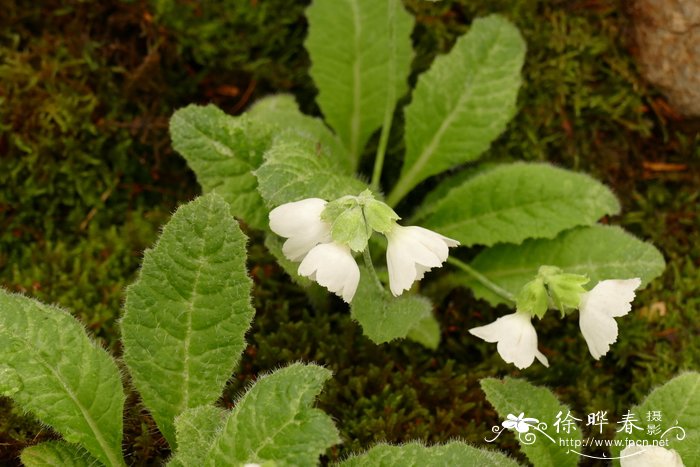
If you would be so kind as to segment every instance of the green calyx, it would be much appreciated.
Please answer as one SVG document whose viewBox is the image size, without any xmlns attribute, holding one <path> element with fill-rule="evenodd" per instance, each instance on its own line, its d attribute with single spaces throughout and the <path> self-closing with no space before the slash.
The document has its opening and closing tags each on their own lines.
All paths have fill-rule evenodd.
<svg viewBox="0 0 700 467">
<path fill-rule="evenodd" d="M 543 317 L 550 305 L 559 310 L 563 316 L 578 308 L 582 294 L 586 292 L 584 285 L 590 281 L 587 276 L 563 272 L 561 268 L 546 265 L 540 267 L 536 278 L 524 285 L 516 299 L 516 310 L 521 311 L 526 311 L 539 318 Z"/>
<path fill-rule="evenodd" d="M 352 250 L 357 252 L 362 251 L 367 247 L 367 243 L 374 230 L 385 235 L 400 218 L 391 208 L 384 203 L 375 199 L 370 190 L 365 190 L 357 196 L 345 196 L 328 203 L 321 215 L 322 220 L 331 225 L 331 234 L 333 241 L 349 246 Z"/>
</svg>

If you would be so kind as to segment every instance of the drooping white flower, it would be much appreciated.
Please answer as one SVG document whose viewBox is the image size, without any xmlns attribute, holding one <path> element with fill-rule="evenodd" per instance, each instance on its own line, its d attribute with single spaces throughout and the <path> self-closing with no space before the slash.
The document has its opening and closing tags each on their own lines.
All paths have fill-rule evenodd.
<svg viewBox="0 0 700 467">
<path fill-rule="evenodd" d="M 517 417 L 512 414 L 507 414 L 507 420 L 503 421 L 502 424 L 503 427 L 509 429 L 514 429 L 521 433 L 527 433 L 530 427 L 530 423 L 539 423 L 539 420 L 534 418 L 524 418 L 524 412 Z"/>
<path fill-rule="evenodd" d="M 298 273 L 302 276 L 308 277 L 342 298 L 345 302 L 350 303 L 357 289 L 360 277 L 360 270 L 348 246 L 332 242 L 319 244 L 311 249 L 305 256 L 298 269 Z"/>
<path fill-rule="evenodd" d="M 393 228 L 386 234 L 388 245 L 386 257 L 390 282 L 390 289 L 394 296 L 400 295 L 411 287 L 414 281 L 422 279 L 425 273 L 435 267 L 440 267 L 448 256 L 448 248 L 458 246 L 459 242 L 422 227 L 414 226 L 405 227 L 395 224 Z"/>
<path fill-rule="evenodd" d="M 470 333 L 488 342 L 497 342 L 497 351 L 506 363 L 512 363 L 520 369 L 528 368 L 536 358 L 544 365 L 548 367 L 548 360 L 537 348 L 537 335 L 534 327 L 531 322 L 531 315 L 526 312 L 517 312 L 499 318 L 491 324 L 470 329 Z"/>
<path fill-rule="evenodd" d="M 284 204 L 277 207 L 270 212 L 269 217 L 271 230 L 277 234 L 288 239 L 283 246 L 283 255 L 293 261 L 299 261 L 314 247 L 320 243 L 326 243 L 331 241 L 331 226 L 321 219 L 321 215 L 327 203 L 325 200 L 317 198 L 310 198 L 302 200 Z"/>
<path fill-rule="evenodd" d="M 639 446 L 633 443 L 620 452 L 620 463 L 621 467 L 656 467 L 660 466 L 667 467 L 685 467 L 679 453 L 674 450 L 658 446 Z"/>
<path fill-rule="evenodd" d="M 608 352 L 611 344 L 617 340 L 618 332 L 617 322 L 613 318 L 626 315 L 631 309 L 631 303 L 635 296 L 634 292 L 641 284 L 641 280 L 637 278 L 626 280 L 605 280 L 600 282 L 590 291 L 581 295 L 581 299 L 579 307 L 579 323 L 581 331 L 587 343 L 591 355 L 597 360 Z"/>
</svg>

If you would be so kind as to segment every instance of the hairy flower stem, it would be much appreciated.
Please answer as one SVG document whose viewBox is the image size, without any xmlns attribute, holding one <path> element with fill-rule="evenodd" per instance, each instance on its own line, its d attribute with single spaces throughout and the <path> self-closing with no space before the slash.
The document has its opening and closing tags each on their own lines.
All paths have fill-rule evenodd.
<svg viewBox="0 0 700 467">
<path fill-rule="evenodd" d="M 468 274 L 485 287 L 496 294 L 510 302 L 515 304 L 515 297 L 509 292 L 488 279 L 488 278 L 467 264 L 453 257 L 448 257 L 447 262 L 455 266 Z"/>
<path fill-rule="evenodd" d="M 381 282 L 378 277 L 374 268 L 369 249 L 369 244 L 363 252 L 363 256 L 365 264 L 370 273 L 374 279 L 377 285 L 380 289 L 384 288 Z"/>
</svg>

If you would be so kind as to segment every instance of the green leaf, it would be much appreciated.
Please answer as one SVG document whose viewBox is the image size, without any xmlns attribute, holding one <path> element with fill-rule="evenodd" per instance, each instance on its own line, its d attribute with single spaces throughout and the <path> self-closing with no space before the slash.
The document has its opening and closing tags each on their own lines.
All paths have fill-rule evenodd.
<svg viewBox="0 0 700 467">
<path fill-rule="evenodd" d="M 568 433 L 564 429 L 564 425 L 560 425 L 560 434 L 554 424 L 557 414 L 561 412 L 561 420 L 565 419 L 570 409 L 559 401 L 551 391 L 545 388 L 535 386 L 524 380 L 506 377 L 502 380 L 491 378 L 482 379 L 480 383 L 488 401 L 493 405 L 502 419 L 506 419 L 508 413 L 517 416 L 523 412 L 525 418 L 535 418 L 547 425 L 540 428 L 546 435 L 533 428 L 519 436 L 517 431 L 513 432 L 519 440 L 521 449 L 532 463 L 538 467 L 559 467 L 574 466 L 578 464 L 579 456 L 573 452 L 569 452 L 569 447 L 559 445 L 558 438 L 563 438 L 580 441 L 582 436 L 578 425 Z M 533 443 L 531 438 L 530 433 L 536 437 Z"/>
<path fill-rule="evenodd" d="M 214 193 L 199 198 L 179 208 L 165 228 L 155 247 L 145 253 L 142 269 L 136 282 L 127 289 L 122 329 L 124 357 L 135 385 L 163 434 L 171 445 L 175 446 L 174 418 L 187 409 L 212 403 L 218 399 L 225 383 L 238 363 L 245 344 L 244 336 L 254 315 L 250 300 L 251 282 L 246 273 L 246 239 L 222 198 Z"/>
<path fill-rule="evenodd" d="M 92 467 L 99 465 L 99 461 L 90 455 L 87 451 L 76 445 L 67 443 L 63 441 L 48 441 L 27 448 L 23 450 L 20 457 L 22 462 L 25 467 Z"/>
<path fill-rule="evenodd" d="M 411 102 L 405 110 L 406 155 L 400 178 L 387 200 L 393 207 L 414 187 L 423 180 L 459 164 L 475 160 L 488 148 L 493 140 L 505 130 L 507 122 L 515 115 L 517 94 L 521 83 L 520 71 L 524 60 L 526 46 L 517 28 L 504 18 L 496 15 L 474 20 L 468 33 L 457 40 L 452 50 L 447 55 L 436 58 L 430 69 L 419 77 Z"/>
<path fill-rule="evenodd" d="M 550 295 L 554 304 L 561 312 L 563 316 L 570 311 L 579 307 L 581 296 L 587 290 L 582 286 L 589 282 L 589 279 L 585 276 L 577 274 L 562 273 L 550 276 L 545 279 Z"/>
<path fill-rule="evenodd" d="M 366 466 L 401 467 L 409 465 L 425 467 L 460 466 L 466 467 L 481 466 L 486 467 L 490 466 L 497 467 L 517 467 L 519 464 L 504 454 L 494 451 L 472 447 L 462 442 L 453 442 L 443 445 L 427 447 L 415 441 L 398 446 L 394 446 L 386 444 L 378 444 L 365 453 L 353 456 L 339 463 L 339 467 L 362 467 Z"/>
<path fill-rule="evenodd" d="M 316 151 L 314 147 L 299 140 L 292 141 L 281 139 L 273 145 L 265 155 L 265 161 L 255 173 L 258 179 L 260 194 L 271 208 L 286 203 L 313 197 L 320 198 L 331 201 L 346 195 L 356 195 L 367 188 L 365 184 L 354 178 L 342 174 L 336 163 L 322 153 Z"/>
<path fill-rule="evenodd" d="M 346 210 L 337 217 L 333 224 L 331 229 L 332 239 L 336 242 L 349 246 L 352 250 L 357 252 L 362 251 L 366 248 L 368 240 L 372 231 L 368 229 L 365 220 L 362 207 L 358 205 L 352 208 Z"/>
<path fill-rule="evenodd" d="M 436 350 L 439 346 L 441 335 L 439 323 L 431 313 L 431 315 L 421 320 L 413 328 L 412 327 L 407 335 L 408 338 L 432 350 Z"/>
<path fill-rule="evenodd" d="M 210 450 L 218 432 L 223 427 L 227 414 L 226 410 L 210 405 L 186 410 L 175 419 L 175 424 L 178 446 L 178 450 L 175 455 L 168 463 L 169 467 L 183 466 L 182 467 L 201 465 L 202 455 Z"/>
<path fill-rule="evenodd" d="M 44 423 L 51 426 L 69 442 L 83 445 L 95 458 L 108 465 L 124 465 L 121 450 L 122 432 L 122 411 L 125 398 L 122 388 L 121 377 L 114 361 L 102 348 L 89 339 L 82 325 L 69 314 L 59 309 L 22 296 L 0 291 L 0 360 L 5 366 L 1 387 L 12 387 L 7 393 L 19 406 L 35 415 Z"/>
<path fill-rule="evenodd" d="M 264 151 L 271 145 L 272 132 L 268 125 L 255 122 L 245 117 L 231 117 L 213 105 L 203 106 L 191 105 L 175 112 L 170 121 L 170 131 L 174 149 L 185 158 L 205 193 L 214 192 L 222 196 L 231 205 L 231 213 L 253 227 L 263 230 L 267 225 L 267 211 L 257 190 L 257 181 L 252 172 L 262 163 Z"/>
<path fill-rule="evenodd" d="M 216 436 L 211 452 L 204 457 L 211 466 L 274 462 L 279 466 L 294 465 L 317 465 L 319 457 L 326 449 L 340 441 L 337 431 L 330 417 L 320 410 L 311 407 L 326 380 L 332 376 L 330 371 L 316 365 L 296 363 L 258 379 L 248 392 L 236 403 L 223 428 Z"/>
<path fill-rule="evenodd" d="M 642 279 L 642 287 L 661 274 L 665 267 L 663 256 L 653 245 L 640 240 L 618 227 L 612 226 L 595 225 L 590 227 L 582 227 L 566 231 L 554 239 L 527 240 L 520 245 L 500 244 L 482 251 L 470 265 L 499 286 L 514 294 L 535 276 L 541 264 L 556 266 L 568 273 L 586 275 L 594 286 L 599 281 L 610 279 L 627 279 L 637 277 Z M 507 303 L 500 297 L 465 275 L 464 279 L 477 297 L 486 299 L 493 304 Z"/>
<path fill-rule="evenodd" d="M 288 94 L 273 95 L 257 101 L 246 114 L 252 119 L 276 127 L 276 132 L 290 133 L 308 140 L 313 144 L 320 144 L 325 148 L 333 159 L 349 174 L 353 172 L 354 162 L 349 153 L 337 136 L 327 127 L 321 119 L 303 114 L 299 109 L 293 96 Z"/>
<path fill-rule="evenodd" d="M 698 448 L 700 444 L 700 372 L 689 372 L 680 375 L 652 391 L 641 404 L 629 410 L 636 415 L 637 421 L 635 425 L 640 426 L 643 430 L 633 430 L 633 434 L 628 434 L 623 431 L 616 434 L 616 440 L 648 440 L 650 445 L 653 440 L 663 439 L 669 442 L 666 448 L 676 450 L 686 466 L 693 466 L 700 465 L 700 452 Z M 646 429 L 649 424 L 661 425 L 662 433 L 653 436 L 648 434 Z M 648 412 L 660 411 L 661 417 L 661 422 L 647 420 Z M 617 457 L 621 451 L 620 447 L 612 447 L 612 456 Z M 685 433 L 678 429 L 671 429 L 662 439 L 660 435 L 674 426 L 680 426 Z M 615 428 L 620 429 L 621 425 Z"/>
<path fill-rule="evenodd" d="M 464 246 L 479 244 L 490 246 L 496 243 L 519 243 L 528 238 L 552 238 L 562 231 L 576 226 L 591 225 L 605 215 L 616 214 L 620 209 L 617 199 L 609 189 L 591 177 L 545 164 L 517 163 L 499 166 L 467 180 L 447 193 L 445 197 L 434 203 L 430 213 L 422 223 L 425 227 L 457 240 Z"/>
<path fill-rule="evenodd" d="M 413 28 L 413 19 L 404 9 L 400 0 L 315 0 L 306 12 L 310 30 L 305 45 L 311 58 L 312 64 L 309 72 L 319 90 L 317 101 L 327 121 L 340 137 L 353 159 L 355 169 L 368 138 L 383 122 L 388 112 L 390 118 L 398 98 L 406 93 L 411 61 L 413 56 L 410 35 Z"/>
<path fill-rule="evenodd" d="M 364 267 L 360 267 L 360 283 L 351 304 L 351 316 L 362 326 L 364 334 L 374 342 L 379 344 L 400 338 L 404 338 L 422 321 L 432 316 L 432 305 L 428 299 L 418 295 L 406 293 L 398 297 L 394 297 L 376 282 L 372 274 Z"/>
<path fill-rule="evenodd" d="M 364 207 L 364 213 L 368 226 L 375 231 L 385 234 L 391 230 L 400 218 L 390 207 L 383 202 L 372 199 L 366 201 Z"/>
</svg>

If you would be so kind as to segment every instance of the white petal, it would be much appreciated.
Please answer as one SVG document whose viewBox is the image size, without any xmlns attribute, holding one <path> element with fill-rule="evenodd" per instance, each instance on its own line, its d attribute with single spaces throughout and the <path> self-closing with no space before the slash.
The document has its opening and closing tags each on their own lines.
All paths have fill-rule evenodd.
<svg viewBox="0 0 700 467">
<path fill-rule="evenodd" d="M 330 242 L 331 238 L 330 225 L 322 221 L 320 216 L 327 202 L 317 198 L 310 198 L 300 201 L 284 204 L 272 210 L 269 216 L 271 230 L 281 236 L 289 238 L 284 244 L 282 249 L 284 256 L 293 261 L 300 261 L 315 246 L 320 243 Z"/>
<path fill-rule="evenodd" d="M 326 201 L 318 198 L 310 198 L 281 205 L 272 210 L 269 215 L 270 227 L 272 231 L 281 236 L 287 238 L 299 235 L 304 235 L 310 224 L 321 222 L 321 213 L 325 209 Z"/>
<path fill-rule="evenodd" d="M 683 461 L 678 453 L 674 450 L 665 448 L 658 446 L 644 446 L 630 445 L 621 451 L 620 456 L 620 463 L 621 467 L 656 467 L 660 466 L 667 467 L 684 467 Z"/>
<path fill-rule="evenodd" d="M 415 226 L 404 227 L 397 224 L 387 235 L 388 242 L 387 255 L 387 263 L 389 271 L 390 289 L 396 297 L 410 288 L 414 281 L 422 279 L 425 273 L 435 267 L 440 267 L 447 257 L 449 246 L 456 246 L 458 242 L 421 227 Z"/>
<path fill-rule="evenodd" d="M 639 278 L 625 280 L 607 280 L 599 282 L 591 291 L 582 294 L 579 309 L 579 326 L 593 358 L 598 359 L 609 351 L 611 345 L 618 339 L 618 327 L 613 317 L 625 316 L 631 309 L 631 303 L 635 296 L 634 290 L 640 286 L 641 282 Z"/>
<path fill-rule="evenodd" d="M 311 278 L 332 292 L 342 297 L 348 304 L 354 296 L 359 282 L 360 275 L 359 268 L 347 246 L 334 243 L 324 243 L 316 246 L 310 250 L 299 266 L 298 273 L 303 276 Z"/>
<path fill-rule="evenodd" d="M 497 350 L 505 362 L 514 364 L 520 369 L 530 367 L 536 356 L 545 366 L 549 366 L 546 357 L 537 350 L 537 335 L 528 313 L 517 312 L 499 318 L 495 321 L 488 325 L 470 329 L 470 333 L 488 342 L 497 342 Z"/>
</svg>

